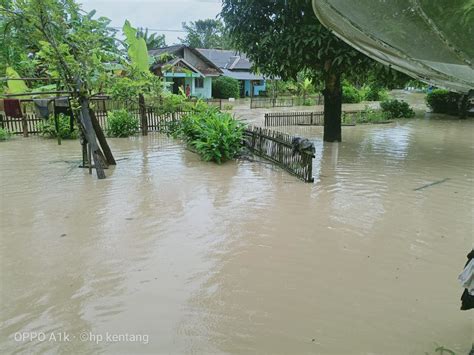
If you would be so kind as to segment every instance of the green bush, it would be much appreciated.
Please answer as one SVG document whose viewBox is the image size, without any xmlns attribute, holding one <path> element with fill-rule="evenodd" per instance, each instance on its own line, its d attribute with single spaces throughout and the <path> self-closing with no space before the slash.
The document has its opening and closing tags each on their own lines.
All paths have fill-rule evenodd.
<svg viewBox="0 0 474 355">
<path fill-rule="evenodd" d="M 0 141 L 4 141 L 10 139 L 11 137 L 11 133 L 7 130 L 3 128 L 0 128 Z"/>
<path fill-rule="evenodd" d="M 213 161 L 219 164 L 232 159 L 240 152 L 243 136 L 243 124 L 236 120 L 229 114 L 218 111 L 217 108 L 211 107 L 204 111 L 190 113 L 183 118 L 173 133 L 174 137 L 179 137 L 185 140 L 189 146 L 195 150 L 205 161 Z"/>
<path fill-rule="evenodd" d="M 107 122 L 108 122 L 107 134 L 111 137 L 128 137 L 134 135 L 138 131 L 139 127 L 139 120 L 126 110 L 122 109 L 120 110 L 116 110 L 109 113 Z"/>
<path fill-rule="evenodd" d="M 374 85 L 367 85 L 362 88 L 360 92 L 361 92 L 362 98 L 365 101 L 384 101 L 389 99 L 389 96 L 387 91 L 382 87 Z"/>
<path fill-rule="evenodd" d="M 221 76 L 215 79 L 213 79 L 212 86 L 213 97 L 222 99 L 235 98 L 240 98 L 240 88 L 238 80 L 228 77 Z"/>
<path fill-rule="evenodd" d="M 57 119 L 58 126 L 56 129 L 56 124 L 55 120 L 54 115 L 50 115 L 47 121 L 40 123 L 39 127 L 40 135 L 47 138 L 57 138 L 58 136 L 62 139 L 77 139 L 78 135 L 78 131 L 75 127 L 71 130 L 71 121 L 70 117 L 60 113 Z"/>
<path fill-rule="evenodd" d="M 356 115 L 355 120 L 355 123 L 372 123 L 377 123 L 386 121 L 390 119 L 389 114 L 380 110 L 376 110 L 372 109 L 367 106 L 366 106 L 364 110 Z M 343 115 L 343 122 L 346 123 L 354 123 L 354 122 L 351 122 L 350 117 L 348 117 L 344 112 Z"/>
<path fill-rule="evenodd" d="M 383 112 L 387 114 L 387 118 L 391 119 L 398 118 L 411 118 L 415 116 L 415 112 L 413 110 L 409 105 L 409 104 L 403 101 L 395 100 L 387 100 L 381 102 L 380 105 Z"/>
<path fill-rule="evenodd" d="M 444 113 L 448 114 L 457 115 L 459 111 L 458 103 L 461 98 L 460 94 L 452 92 L 442 89 L 434 89 L 431 93 L 427 93 L 426 100 L 427 105 L 431 108 L 433 112 L 438 113 Z"/>
<path fill-rule="evenodd" d="M 357 103 L 361 102 L 363 98 L 359 90 L 349 83 L 344 81 L 342 89 L 342 102 L 345 103 Z"/>
</svg>

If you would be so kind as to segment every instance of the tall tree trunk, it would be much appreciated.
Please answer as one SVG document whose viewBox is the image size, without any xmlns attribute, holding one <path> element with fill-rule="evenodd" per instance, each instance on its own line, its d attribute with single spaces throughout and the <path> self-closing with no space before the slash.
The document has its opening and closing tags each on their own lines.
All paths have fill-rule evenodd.
<svg viewBox="0 0 474 355">
<path fill-rule="evenodd" d="M 95 113 L 91 108 L 90 110 L 90 115 L 93 127 L 100 145 L 105 156 L 106 161 L 108 165 L 116 165 L 116 162 L 107 141 L 103 131 L 96 117 Z"/>
<path fill-rule="evenodd" d="M 341 78 L 339 74 L 329 73 L 325 80 L 325 89 L 323 90 L 324 100 L 324 141 L 329 142 L 341 142 L 342 140 L 341 126 L 342 104 L 342 93 Z"/>
<path fill-rule="evenodd" d="M 104 170 L 104 160 L 103 155 L 97 143 L 96 136 L 92 123 L 89 110 L 89 99 L 82 97 L 78 100 L 81 107 L 79 116 L 81 121 L 82 126 L 84 130 L 84 134 L 91 150 L 94 163 L 98 179 L 105 179 L 106 177 Z"/>
</svg>

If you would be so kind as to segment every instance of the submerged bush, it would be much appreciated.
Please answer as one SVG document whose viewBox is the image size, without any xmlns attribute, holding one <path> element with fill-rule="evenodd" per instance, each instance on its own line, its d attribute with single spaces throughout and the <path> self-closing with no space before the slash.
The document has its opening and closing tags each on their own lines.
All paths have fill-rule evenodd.
<svg viewBox="0 0 474 355">
<path fill-rule="evenodd" d="M 54 115 L 50 115 L 47 121 L 40 123 L 39 128 L 41 136 L 48 138 L 57 138 L 58 136 L 62 139 L 76 139 L 78 136 L 78 132 L 77 128 L 71 127 L 71 118 L 61 113 L 57 117 L 57 123 L 58 127 L 57 128 Z"/>
<path fill-rule="evenodd" d="M 0 128 L 0 141 L 4 141 L 10 139 L 11 137 L 11 133 L 7 130 L 3 128 Z"/>
<path fill-rule="evenodd" d="M 222 99 L 235 98 L 240 98 L 240 88 L 238 80 L 228 77 L 222 76 L 212 80 L 212 91 L 213 97 Z"/>
<path fill-rule="evenodd" d="M 217 108 L 209 107 L 206 110 L 193 112 L 184 116 L 180 123 L 175 129 L 172 135 L 184 139 L 191 148 L 195 150 L 205 161 L 213 161 L 219 164 L 232 159 L 240 152 L 243 136 L 243 124 L 233 118 L 230 114 L 221 112 Z"/>
<path fill-rule="evenodd" d="M 134 135 L 138 131 L 139 127 L 139 120 L 126 110 L 122 109 L 120 110 L 116 110 L 109 113 L 107 122 L 108 122 L 107 134 L 111 137 L 128 137 Z"/>
<path fill-rule="evenodd" d="M 415 113 L 408 103 L 394 99 L 395 100 L 387 100 L 380 103 L 381 109 L 382 107 L 382 112 L 386 113 L 389 119 L 400 118 L 411 118 L 415 116 Z"/>
<path fill-rule="evenodd" d="M 451 92 L 447 90 L 441 89 L 434 89 L 431 93 L 427 93 L 426 100 L 427 105 L 431 108 L 434 113 L 442 113 L 456 115 L 459 113 L 459 108 L 458 104 L 461 98 L 461 94 Z"/>
<path fill-rule="evenodd" d="M 390 119 L 389 113 L 378 110 L 371 109 L 367 105 L 364 110 L 356 115 L 355 120 L 355 123 L 377 123 L 384 122 Z M 350 122 L 350 117 L 349 117 L 345 115 L 347 114 L 343 113 L 343 122 L 346 123 L 354 123 L 354 122 Z"/>
</svg>

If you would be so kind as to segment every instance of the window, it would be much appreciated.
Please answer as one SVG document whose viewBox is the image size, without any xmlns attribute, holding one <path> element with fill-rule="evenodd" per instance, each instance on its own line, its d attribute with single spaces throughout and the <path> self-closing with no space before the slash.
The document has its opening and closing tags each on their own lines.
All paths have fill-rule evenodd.
<svg viewBox="0 0 474 355">
<path fill-rule="evenodd" d="M 202 78 L 196 78 L 195 81 L 195 88 L 204 88 L 204 79 Z"/>
</svg>

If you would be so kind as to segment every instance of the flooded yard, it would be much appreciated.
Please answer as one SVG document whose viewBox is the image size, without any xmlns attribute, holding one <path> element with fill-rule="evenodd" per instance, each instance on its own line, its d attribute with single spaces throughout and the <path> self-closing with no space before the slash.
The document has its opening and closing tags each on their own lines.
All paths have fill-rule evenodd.
<svg viewBox="0 0 474 355">
<path fill-rule="evenodd" d="M 153 354 L 205 353 L 432 354 L 439 345 L 463 355 L 469 352 L 473 339 L 473 313 L 459 311 L 461 290 L 457 280 L 473 242 L 474 192 L 474 121 L 432 117 L 383 125 L 343 127 L 343 144 L 322 143 L 322 127 L 289 127 L 284 131 L 310 138 L 315 143 L 314 184 L 305 184 L 277 168 L 259 162 L 237 161 L 219 166 L 203 162 L 178 142 L 157 133 L 138 138 L 109 140 L 120 165 L 107 171 L 108 179 L 100 181 L 80 168 L 80 144 L 66 141 L 59 148 L 53 140 L 20 137 L 0 144 L 1 230 L 0 247 L 0 353 L 62 353 Z M 14 338 L 18 332 L 69 333 L 70 341 L 23 341 Z M 128 335 L 127 340 L 107 341 L 106 335 Z M 416 189 L 437 181 L 445 182 L 421 189 Z"/>
</svg>

